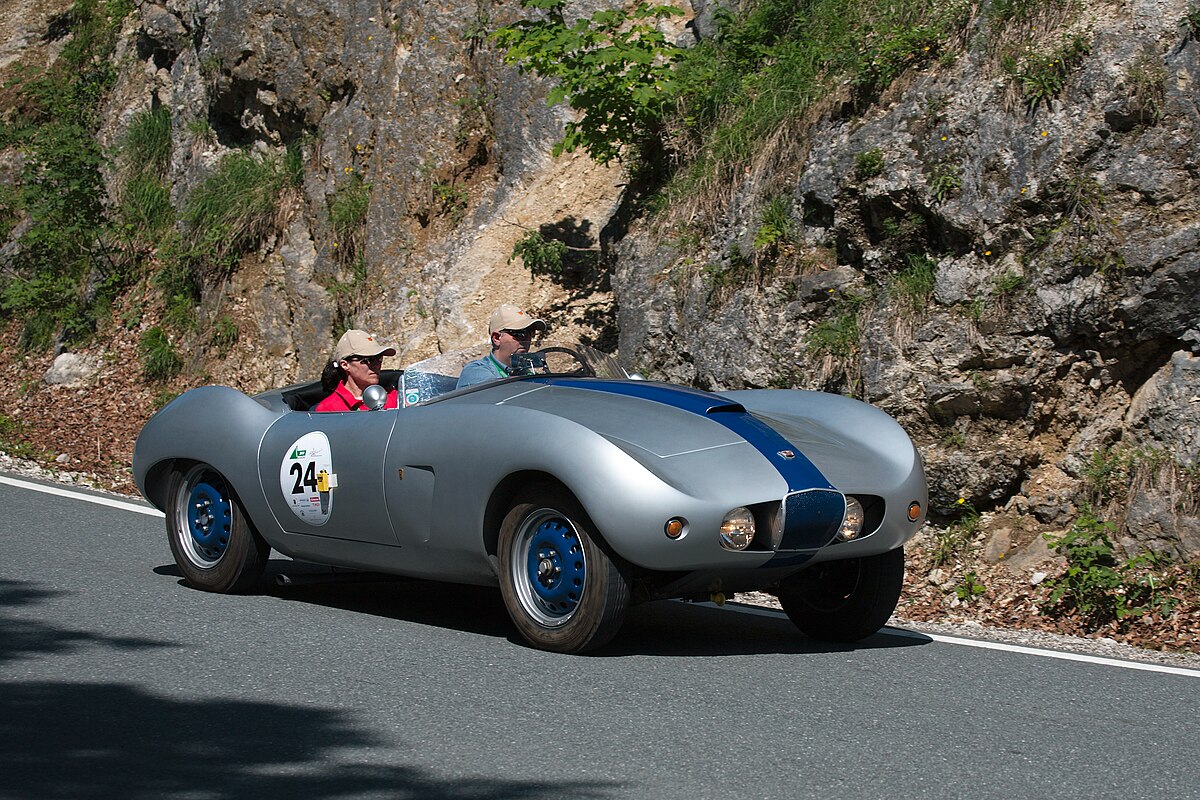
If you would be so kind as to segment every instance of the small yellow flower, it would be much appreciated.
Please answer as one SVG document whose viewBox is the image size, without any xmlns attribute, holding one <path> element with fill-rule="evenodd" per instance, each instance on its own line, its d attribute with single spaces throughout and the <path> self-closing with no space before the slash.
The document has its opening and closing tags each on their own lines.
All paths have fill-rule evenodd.
<svg viewBox="0 0 1200 800">
<path fill-rule="evenodd" d="M 344 168 L 344 172 L 345 174 L 349 174 L 353 172 L 353 167 L 348 166 Z"/>
<path fill-rule="evenodd" d="M 369 35 L 367 40 L 370 41 L 374 40 L 373 39 L 373 35 Z"/>
<path fill-rule="evenodd" d="M 1041 134 L 1042 137 L 1047 137 L 1048 135 L 1048 131 L 1042 131 Z"/>
<path fill-rule="evenodd" d="M 941 137 L 941 141 L 945 141 L 949 138 L 948 137 L 944 135 L 942 136 Z"/>
<path fill-rule="evenodd" d="M 985 250 L 984 253 L 985 256 L 990 256 L 992 255 L 992 251 L 990 250 Z"/>
<path fill-rule="evenodd" d="M 1021 194 L 1025 194 L 1027 192 L 1027 188 L 1025 187 L 1021 187 L 1020 192 Z"/>
<path fill-rule="evenodd" d="M 957 504 L 961 505 L 965 503 L 965 498 L 963 497 L 959 497 L 957 501 Z"/>
<path fill-rule="evenodd" d="M 340 245 L 336 242 L 334 242 L 332 246 L 335 248 L 338 248 L 339 246 Z"/>
</svg>

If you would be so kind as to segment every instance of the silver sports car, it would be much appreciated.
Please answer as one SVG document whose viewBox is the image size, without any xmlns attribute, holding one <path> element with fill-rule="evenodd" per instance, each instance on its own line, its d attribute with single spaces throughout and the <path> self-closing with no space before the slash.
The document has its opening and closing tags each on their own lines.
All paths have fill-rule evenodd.
<svg viewBox="0 0 1200 800">
<path fill-rule="evenodd" d="M 170 548 L 186 580 L 200 589 L 232 593 L 249 589 L 260 579 L 271 548 L 297 560 L 451 582 L 498 586 L 517 630 L 535 647 L 577 653 L 600 647 L 617 633 L 630 603 L 665 598 L 717 600 L 737 591 L 771 591 L 800 631 L 820 639 L 856 641 L 880 629 L 896 606 L 903 578 L 903 545 L 923 526 L 928 494 L 920 456 L 897 422 L 869 404 L 831 394 L 791 390 L 749 390 L 714 393 L 629 377 L 612 358 L 584 345 L 552 346 L 515 358 L 516 376 L 457 390 L 457 372 L 479 352 L 442 355 L 400 371 L 384 371 L 383 383 L 399 389 L 401 408 L 382 410 L 384 392 L 368 399 L 379 411 L 309 413 L 322 393 L 318 383 L 300 384 L 251 397 L 231 388 L 210 385 L 186 392 L 152 417 L 137 439 L 132 466 L 144 497 L 165 512 Z"/>
</svg>

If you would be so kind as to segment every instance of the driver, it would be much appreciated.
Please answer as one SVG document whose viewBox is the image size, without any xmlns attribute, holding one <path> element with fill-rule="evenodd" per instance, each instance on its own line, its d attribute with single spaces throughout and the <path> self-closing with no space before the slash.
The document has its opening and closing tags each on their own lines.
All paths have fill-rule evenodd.
<svg viewBox="0 0 1200 800">
<path fill-rule="evenodd" d="M 513 304 L 503 304 L 496 308 L 489 320 L 491 351 L 483 357 L 465 365 L 460 374 L 456 389 L 506 377 L 511 374 L 511 360 L 514 353 L 527 353 L 535 331 L 546 331 L 546 324 L 543 320 L 532 317 Z"/>
<path fill-rule="evenodd" d="M 323 390 L 331 393 L 310 409 L 315 412 L 324 412 L 362 410 L 367 408 L 361 399 L 364 388 L 380 383 L 380 371 L 384 356 L 393 356 L 397 353 L 394 348 L 379 342 L 370 334 L 362 330 L 353 329 L 345 332 L 339 340 L 332 360 L 326 364 L 321 377 Z M 398 394 L 395 388 L 388 393 L 384 408 L 391 409 L 398 408 Z"/>
</svg>

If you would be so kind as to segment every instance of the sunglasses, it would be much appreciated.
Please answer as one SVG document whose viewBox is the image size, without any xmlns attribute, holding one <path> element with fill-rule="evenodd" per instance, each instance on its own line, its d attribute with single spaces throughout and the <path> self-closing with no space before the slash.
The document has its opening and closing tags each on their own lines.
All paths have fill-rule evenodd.
<svg viewBox="0 0 1200 800">
<path fill-rule="evenodd" d="M 532 327 L 519 330 L 506 329 L 502 329 L 504 333 L 506 333 L 515 339 L 522 340 L 531 340 L 534 336 L 534 331 Z"/>
<path fill-rule="evenodd" d="M 381 364 L 385 356 L 381 355 L 369 356 L 350 355 L 346 357 L 345 361 L 350 361 L 371 364 Z"/>
</svg>

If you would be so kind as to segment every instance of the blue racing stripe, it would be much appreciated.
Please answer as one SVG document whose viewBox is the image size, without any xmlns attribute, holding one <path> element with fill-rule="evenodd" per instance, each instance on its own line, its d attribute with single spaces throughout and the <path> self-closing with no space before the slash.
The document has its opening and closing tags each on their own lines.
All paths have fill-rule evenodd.
<svg viewBox="0 0 1200 800">
<path fill-rule="evenodd" d="M 718 395 L 694 389 L 646 381 L 620 381 L 593 379 L 551 378 L 533 378 L 533 382 L 543 383 L 554 386 L 592 390 L 633 397 L 670 406 L 705 417 L 725 427 L 742 438 L 764 456 L 787 482 L 789 493 L 815 488 L 826 489 L 835 488 L 800 450 L 767 425 L 746 412 L 742 406 Z M 789 459 L 779 454 L 789 451 L 795 455 Z"/>
</svg>

